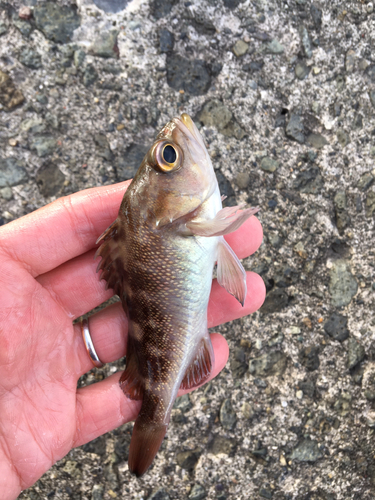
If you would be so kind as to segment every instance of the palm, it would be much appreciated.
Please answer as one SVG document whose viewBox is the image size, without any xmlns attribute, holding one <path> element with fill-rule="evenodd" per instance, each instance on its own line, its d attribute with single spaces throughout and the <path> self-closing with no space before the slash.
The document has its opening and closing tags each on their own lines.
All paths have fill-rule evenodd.
<svg viewBox="0 0 375 500">
<path fill-rule="evenodd" d="M 124 397 L 117 383 L 120 375 L 116 374 L 99 383 L 77 390 L 77 379 L 93 367 L 80 335 L 79 325 L 73 326 L 72 321 L 109 298 L 112 294 L 96 276 L 93 245 L 97 237 L 115 218 L 126 184 L 90 190 L 60 200 L 1 229 L 0 238 L 0 491 L 5 492 L 4 500 L 15 498 L 19 492 L 32 484 L 54 463 L 68 453 L 72 447 L 82 444 L 134 418 L 139 410 L 139 404 Z M 114 304 L 90 318 L 90 330 L 100 359 L 107 362 L 120 358 L 125 354 L 127 321 L 119 304 Z M 257 275 L 249 273 L 248 280 L 249 298 L 243 308 L 214 282 L 208 314 L 209 326 L 213 326 L 256 310 L 264 300 L 264 284 Z M 254 252 L 262 240 L 261 224 L 253 217 L 239 231 L 227 237 L 240 258 Z M 214 334 L 212 338 L 216 360 L 212 378 L 222 369 L 228 357 L 227 344 L 221 336 Z M 246 232 L 251 234 L 251 240 L 246 237 Z"/>
<path fill-rule="evenodd" d="M 24 270 L 15 263 L 10 263 L 5 266 L 7 271 L 22 283 L 22 294 L 9 283 L 1 295 L 0 308 L 3 317 L 0 321 L 2 327 L 0 340 L 1 344 L 0 377 L 2 384 L 0 392 L 0 442 L 6 457 L 13 466 L 8 472 L 8 479 L 24 488 L 30 485 L 58 460 L 70 450 L 74 443 L 76 428 L 76 388 L 79 375 L 75 358 L 75 351 L 71 349 L 74 338 L 74 331 L 71 320 L 45 289 Z M 4 308 L 4 298 L 7 303 Z"/>
</svg>

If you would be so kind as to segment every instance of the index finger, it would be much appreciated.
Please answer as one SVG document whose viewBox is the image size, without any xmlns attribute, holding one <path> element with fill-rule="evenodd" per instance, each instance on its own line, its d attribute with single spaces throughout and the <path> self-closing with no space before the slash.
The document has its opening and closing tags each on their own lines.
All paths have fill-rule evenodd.
<svg viewBox="0 0 375 500">
<path fill-rule="evenodd" d="M 27 270 L 35 277 L 46 273 L 66 262 L 92 249 L 99 235 L 116 219 L 123 196 L 131 181 L 126 181 L 118 184 L 88 189 L 59 199 L 54 202 L 0 228 L 0 248 L 12 258 L 22 263 Z M 237 255 L 242 258 L 254 252 L 260 244 L 262 239 L 262 231 L 260 223 L 255 217 L 251 217 L 241 228 L 225 237 L 232 246 L 242 249 Z M 250 239 L 243 237 L 250 231 L 252 235 Z"/>
<path fill-rule="evenodd" d="M 2 227 L 0 231 L 0 249 L 23 264 L 33 276 L 37 276 L 53 269 L 67 261 L 90 250 L 94 245 L 97 238 L 116 218 L 124 194 L 131 181 L 126 181 L 118 184 L 88 189 L 59 199 L 54 202 Z"/>
</svg>

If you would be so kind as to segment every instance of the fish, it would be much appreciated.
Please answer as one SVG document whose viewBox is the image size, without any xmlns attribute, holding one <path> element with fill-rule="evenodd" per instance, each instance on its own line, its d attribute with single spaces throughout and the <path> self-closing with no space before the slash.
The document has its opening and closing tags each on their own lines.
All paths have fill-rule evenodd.
<svg viewBox="0 0 375 500">
<path fill-rule="evenodd" d="M 202 136 L 190 116 L 185 113 L 168 122 L 160 131 L 124 195 L 117 218 L 97 240 L 99 245 L 96 255 L 101 257 L 97 271 L 101 271 L 100 277 L 119 296 L 128 319 L 128 332 L 126 366 L 119 383 L 124 394 L 130 399 L 142 401 L 140 412 L 135 421 L 131 439 L 128 462 L 129 470 L 139 477 L 145 473 L 155 458 L 166 433 L 178 389 L 191 389 L 208 380 L 214 364 L 214 354 L 207 327 L 207 308 L 212 284 L 213 268 L 217 262 L 217 281 L 243 305 L 246 297 L 246 273 L 235 253 L 223 237 L 234 231 L 258 211 L 258 207 L 246 208 L 242 205 L 223 208 L 222 199 L 213 166 Z"/>
</svg>

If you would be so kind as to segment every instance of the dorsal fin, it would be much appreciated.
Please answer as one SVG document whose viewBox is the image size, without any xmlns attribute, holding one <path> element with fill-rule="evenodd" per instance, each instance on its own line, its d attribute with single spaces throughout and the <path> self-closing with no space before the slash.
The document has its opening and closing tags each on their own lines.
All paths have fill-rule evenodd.
<svg viewBox="0 0 375 500">
<path fill-rule="evenodd" d="M 95 254 L 94 260 L 99 256 L 102 258 L 97 267 L 97 271 L 102 270 L 100 278 L 106 280 L 106 288 L 112 288 L 116 294 L 121 295 L 122 287 L 122 280 L 123 266 L 121 262 L 120 249 L 119 244 L 120 236 L 119 227 L 120 225 L 117 219 L 106 229 L 98 239 L 96 243 L 100 245 Z"/>
<path fill-rule="evenodd" d="M 212 345 L 208 333 L 200 342 L 196 356 L 186 371 L 184 378 L 179 389 L 190 389 L 204 383 L 209 378 L 214 362 L 214 355 Z"/>
</svg>

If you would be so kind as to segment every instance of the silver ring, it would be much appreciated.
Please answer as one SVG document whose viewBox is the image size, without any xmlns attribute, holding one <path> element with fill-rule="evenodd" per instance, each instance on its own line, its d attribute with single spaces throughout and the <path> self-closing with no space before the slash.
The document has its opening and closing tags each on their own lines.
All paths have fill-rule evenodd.
<svg viewBox="0 0 375 500">
<path fill-rule="evenodd" d="M 90 334 L 89 327 L 88 319 L 86 317 L 85 319 L 81 319 L 81 330 L 84 343 L 88 354 L 91 360 L 95 367 L 99 368 L 105 365 L 101 362 L 95 350 L 92 339 Z"/>
</svg>

